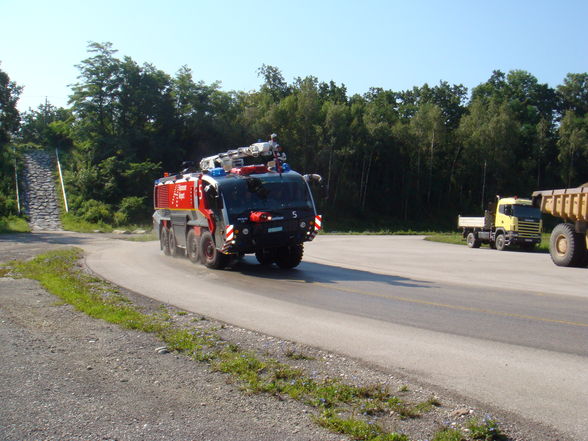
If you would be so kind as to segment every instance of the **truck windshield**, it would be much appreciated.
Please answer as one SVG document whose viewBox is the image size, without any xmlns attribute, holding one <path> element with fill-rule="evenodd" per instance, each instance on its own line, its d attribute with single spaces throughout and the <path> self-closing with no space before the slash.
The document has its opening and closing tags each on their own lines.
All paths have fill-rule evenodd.
<svg viewBox="0 0 588 441">
<path fill-rule="evenodd" d="M 289 176 L 277 176 L 251 177 L 231 179 L 221 183 L 220 187 L 227 210 L 231 214 L 238 215 L 246 211 L 265 210 L 269 211 L 290 208 L 305 209 L 303 208 L 313 209 L 312 200 L 306 184 L 299 175 Z"/>
<path fill-rule="evenodd" d="M 539 209 L 535 207 L 528 205 L 513 205 L 513 216 L 520 218 L 530 218 L 539 220 L 541 217 L 541 213 Z"/>
</svg>

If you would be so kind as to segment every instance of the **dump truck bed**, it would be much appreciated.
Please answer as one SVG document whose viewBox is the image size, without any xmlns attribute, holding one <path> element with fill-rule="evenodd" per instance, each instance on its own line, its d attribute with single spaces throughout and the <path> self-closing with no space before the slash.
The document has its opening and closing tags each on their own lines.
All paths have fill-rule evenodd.
<svg viewBox="0 0 588 441">
<path fill-rule="evenodd" d="M 562 218 L 567 221 L 580 222 L 588 222 L 588 183 L 580 187 L 576 188 L 549 190 L 533 192 L 532 197 L 535 205 L 543 212 L 558 217 Z"/>
<path fill-rule="evenodd" d="M 485 226 L 485 218 L 483 217 L 466 217 L 458 216 L 458 227 L 461 228 L 484 228 Z"/>
</svg>

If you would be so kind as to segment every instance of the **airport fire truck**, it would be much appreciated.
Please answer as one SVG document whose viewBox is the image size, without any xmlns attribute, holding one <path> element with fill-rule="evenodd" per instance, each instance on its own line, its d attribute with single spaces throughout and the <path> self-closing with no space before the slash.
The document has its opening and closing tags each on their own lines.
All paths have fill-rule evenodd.
<svg viewBox="0 0 588 441">
<path fill-rule="evenodd" d="M 295 268 L 302 260 L 304 242 L 313 240 L 322 227 L 322 216 L 317 214 L 309 183 L 322 180 L 318 174 L 302 175 L 290 169 L 287 163 L 281 161 L 276 149 L 276 144 L 273 140 L 268 142 L 260 142 L 204 158 L 200 162 L 200 171 L 190 167 L 175 175 L 166 175 L 154 182 L 154 230 L 158 235 L 161 249 L 165 255 L 177 256 L 184 254 L 195 263 L 199 261 L 209 268 L 220 269 L 228 265 L 237 257 L 253 252 L 260 264 L 270 265 L 276 263 L 281 269 Z M 267 164 L 245 165 L 245 158 L 260 158 L 265 156 L 270 160 Z"/>
</svg>

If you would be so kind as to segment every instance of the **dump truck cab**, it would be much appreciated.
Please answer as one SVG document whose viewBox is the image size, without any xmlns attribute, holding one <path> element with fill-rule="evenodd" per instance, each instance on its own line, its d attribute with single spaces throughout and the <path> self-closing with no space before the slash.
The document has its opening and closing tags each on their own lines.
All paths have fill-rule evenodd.
<svg viewBox="0 0 588 441">
<path fill-rule="evenodd" d="M 515 197 L 502 198 L 498 197 L 496 203 L 492 209 L 486 211 L 484 217 L 458 217 L 458 227 L 462 229 L 462 233 L 470 248 L 478 248 L 481 244 L 486 243 L 500 251 L 515 244 L 530 251 L 537 244 L 541 242 L 541 232 L 542 228 L 541 211 L 533 206 L 532 200 Z"/>
<path fill-rule="evenodd" d="M 540 234 L 542 226 L 541 211 L 532 205 L 532 201 L 528 199 L 522 199 L 515 197 L 510 198 L 503 198 L 498 200 L 495 219 L 495 229 L 497 234 L 501 233 L 505 235 L 506 245 L 515 244 L 528 244 L 530 245 L 540 243 L 541 239 Z"/>
</svg>

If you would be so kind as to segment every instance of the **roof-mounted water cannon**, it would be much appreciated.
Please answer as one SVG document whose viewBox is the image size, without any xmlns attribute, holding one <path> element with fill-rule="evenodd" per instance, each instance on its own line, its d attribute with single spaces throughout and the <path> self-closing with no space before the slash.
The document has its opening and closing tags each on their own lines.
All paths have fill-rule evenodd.
<svg viewBox="0 0 588 441">
<path fill-rule="evenodd" d="M 200 166 L 201 170 L 209 170 L 214 168 L 221 167 L 228 171 L 235 167 L 241 167 L 244 163 L 243 159 L 247 157 L 269 156 L 272 154 L 273 144 L 270 140 L 270 142 L 260 142 L 252 144 L 249 146 L 241 147 L 211 156 L 204 158 L 200 161 Z"/>
</svg>

